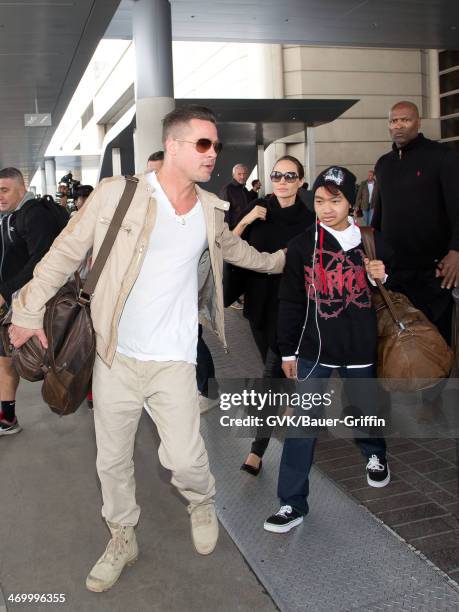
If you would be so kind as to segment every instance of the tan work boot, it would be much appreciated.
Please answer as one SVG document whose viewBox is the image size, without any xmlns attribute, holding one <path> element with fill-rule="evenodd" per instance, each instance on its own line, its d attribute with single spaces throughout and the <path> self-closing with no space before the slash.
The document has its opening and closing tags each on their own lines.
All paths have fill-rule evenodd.
<svg viewBox="0 0 459 612">
<path fill-rule="evenodd" d="M 106 521 L 111 532 L 112 536 L 103 555 L 98 560 L 90 572 L 86 580 L 86 586 L 88 590 L 95 592 L 103 592 L 111 588 L 117 581 L 124 567 L 132 564 L 137 560 L 138 554 L 138 547 L 133 526 L 124 526 Z"/>
<path fill-rule="evenodd" d="M 192 537 L 195 548 L 198 553 L 205 555 L 212 553 L 215 548 L 218 538 L 219 531 L 214 502 L 211 501 L 194 507 L 190 505 L 188 509 L 190 516 Z"/>
</svg>

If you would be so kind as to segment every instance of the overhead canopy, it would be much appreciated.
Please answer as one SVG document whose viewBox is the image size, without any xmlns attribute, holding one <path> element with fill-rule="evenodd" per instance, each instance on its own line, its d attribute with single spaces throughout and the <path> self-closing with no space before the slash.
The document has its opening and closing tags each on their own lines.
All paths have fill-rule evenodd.
<svg viewBox="0 0 459 612">
<path fill-rule="evenodd" d="M 459 32 L 459 1 L 453 0 L 249 0 L 170 0 L 172 15 L 172 33 L 174 40 L 221 41 L 322 45 L 457 49 Z M 123 0 L 106 36 L 132 39 L 132 25 L 131 16 L 134 0 Z"/>
<path fill-rule="evenodd" d="M 272 99 L 176 99 L 176 107 L 194 104 L 205 106 L 211 109 L 217 117 L 219 138 L 223 143 L 223 150 L 218 159 L 212 178 L 205 186 L 212 191 L 218 191 L 222 185 L 222 181 L 231 175 L 231 168 L 237 163 L 243 163 L 252 168 L 257 162 L 257 145 L 269 146 L 272 142 L 285 138 L 295 141 L 300 142 L 304 141 L 304 128 L 316 126 L 333 121 L 355 104 L 358 100 Z M 119 148 L 121 153 L 122 173 L 129 174 L 134 172 L 133 140 L 132 135 L 135 125 L 134 119 L 105 149 L 101 166 L 101 178 L 112 175 L 112 165 L 111 156 L 113 147 Z"/>
<path fill-rule="evenodd" d="M 43 157 L 52 135 L 60 121 L 85 70 L 103 34 L 118 6 L 120 0 L 48 0 L 44 1 L 16 0 L 7 2 L 0 0 L 0 167 L 17 165 L 24 173 L 27 181 L 31 179 L 39 159 Z M 52 127 L 24 127 L 24 113 L 51 113 Z"/>
<path fill-rule="evenodd" d="M 217 118 L 219 130 L 219 136 L 225 146 L 247 146 L 262 145 L 266 147 L 274 141 L 290 136 L 303 130 L 304 126 L 313 127 L 333 121 L 354 105 L 359 100 L 319 99 L 176 99 L 176 107 L 185 106 L 191 103 L 206 106 L 212 109 Z"/>
</svg>

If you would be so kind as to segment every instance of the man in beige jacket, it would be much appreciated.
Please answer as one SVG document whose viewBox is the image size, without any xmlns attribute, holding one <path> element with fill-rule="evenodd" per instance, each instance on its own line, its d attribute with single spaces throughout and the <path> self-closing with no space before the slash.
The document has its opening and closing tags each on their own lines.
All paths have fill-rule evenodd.
<svg viewBox="0 0 459 612">
<path fill-rule="evenodd" d="M 87 577 L 86 588 L 98 592 L 105 591 L 115 584 L 124 566 L 137 560 L 138 550 L 134 530 L 141 511 L 136 503 L 133 456 L 135 436 L 144 402 L 148 404 L 162 440 L 158 452 L 161 464 L 172 472 L 171 481 L 188 502 L 193 542 L 198 553 L 210 554 L 218 539 L 218 526 L 214 506 L 215 483 L 209 468 L 208 457 L 199 429 L 200 419 L 195 371 L 198 321 L 212 328 L 225 346 L 222 276 L 223 258 L 236 265 L 264 272 L 281 273 L 284 263 L 284 253 L 261 254 L 230 232 L 224 221 L 227 204 L 194 183 L 209 181 L 221 146 L 218 140 L 215 118 L 210 110 L 200 107 L 173 110 L 163 120 L 164 165 L 158 172 L 140 176 L 136 192 L 99 281 L 91 302 L 92 317 L 97 339 L 97 355 L 93 377 L 94 410 L 97 450 L 97 468 L 102 487 L 103 505 L 102 511 L 112 535 L 108 546 Z M 14 346 L 19 347 L 35 334 L 46 347 L 47 342 L 42 327 L 45 304 L 78 266 L 91 246 L 95 259 L 125 185 L 124 178 L 114 177 L 102 181 L 35 269 L 33 279 L 23 289 L 15 301 L 10 337 Z"/>
<path fill-rule="evenodd" d="M 368 226 L 371 225 L 376 199 L 376 183 L 374 170 L 369 170 L 367 176 L 367 180 L 362 181 L 358 189 L 354 210 L 355 215 L 358 216 L 358 211 L 362 210 L 362 216 L 363 224 Z"/>
</svg>

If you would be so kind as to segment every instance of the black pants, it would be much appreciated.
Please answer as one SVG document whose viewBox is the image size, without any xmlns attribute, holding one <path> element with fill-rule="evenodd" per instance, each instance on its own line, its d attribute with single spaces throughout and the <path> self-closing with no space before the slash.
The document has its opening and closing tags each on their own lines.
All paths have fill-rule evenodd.
<svg viewBox="0 0 459 612">
<path fill-rule="evenodd" d="M 282 359 L 280 354 L 272 350 L 269 345 L 269 329 L 260 329 L 256 327 L 250 322 L 251 331 L 260 354 L 264 363 L 263 379 L 268 379 L 272 378 L 277 379 L 285 377 L 282 368 Z M 257 434 L 251 445 L 251 452 L 262 458 L 269 444 L 270 438 L 273 428 L 269 428 L 265 426 L 257 431 Z"/>
<path fill-rule="evenodd" d="M 285 437 L 279 472 L 278 487 L 278 495 L 283 505 L 290 505 L 303 514 L 308 514 L 309 474 L 314 458 L 314 452 L 317 439 L 314 434 L 301 437 Z M 375 366 L 354 368 L 336 368 L 344 382 L 349 401 L 357 408 L 362 416 L 379 416 L 379 411 L 373 402 L 378 397 Z M 335 369 L 318 364 L 314 367 L 314 363 L 300 358 L 298 362 L 298 374 L 300 379 L 311 376 L 308 382 L 308 390 L 315 384 L 315 391 L 322 394 L 326 383 Z M 380 437 L 361 438 L 357 437 L 355 441 L 366 461 L 374 454 L 383 460 L 386 456 L 386 444 L 384 438 Z M 359 381 L 359 387 L 345 384 L 354 381 Z M 369 399 L 371 405 L 365 405 Z M 321 414 L 312 413 L 313 417 Z M 300 391 L 302 383 L 298 382 Z"/>
<path fill-rule="evenodd" d="M 215 369 L 211 353 L 202 337 L 203 330 L 201 324 L 199 324 L 198 331 L 197 356 L 196 376 L 197 380 L 197 385 L 199 392 L 206 397 L 208 397 L 209 393 L 208 385 L 209 379 L 215 377 Z"/>
</svg>

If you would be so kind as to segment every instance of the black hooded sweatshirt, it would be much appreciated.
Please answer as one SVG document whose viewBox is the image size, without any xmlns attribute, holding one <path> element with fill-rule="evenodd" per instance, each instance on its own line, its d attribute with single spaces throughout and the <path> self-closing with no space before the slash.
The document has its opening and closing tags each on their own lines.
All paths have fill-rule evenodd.
<svg viewBox="0 0 459 612">
<path fill-rule="evenodd" d="M 286 263 L 280 286 L 279 297 L 278 342 L 282 356 L 292 356 L 296 354 L 307 312 L 307 295 L 309 291 L 309 310 L 304 332 L 298 352 L 299 357 L 315 362 L 318 357 L 320 363 L 337 366 L 370 364 L 377 360 L 377 329 L 376 314 L 371 302 L 371 291 L 363 261 L 365 256 L 362 244 L 344 251 L 334 236 L 320 226 L 313 265 L 315 226 L 311 227 L 288 243 Z M 375 232 L 376 257 L 387 263 L 392 255 L 391 249 L 384 245 L 379 234 Z M 317 290 L 317 296 L 312 285 L 313 279 Z"/>
<path fill-rule="evenodd" d="M 434 268 L 436 262 L 444 257 L 449 250 L 459 250 L 459 155 L 446 145 L 425 138 L 421 133 L 400 150 L 394 145 L 392 151 L 381 157 L 376 164 L 377 192 L 372 226 L 381 232 L 386 243 L 394 249 L 393 267 L 400 269 L 425 269 Z"/>
<path fill-rule="evenodd" d="M 32 279 L 34 268 L 47 252 L 56 237 L 64 227 L 68 219 L 68 213 L 53 201 L 48 202 L 43 199 L 30 199 L 17 209 L 0 217 L 0 293 L 8 305 L 11 303 L 12 294 Z"/>
</svg>

